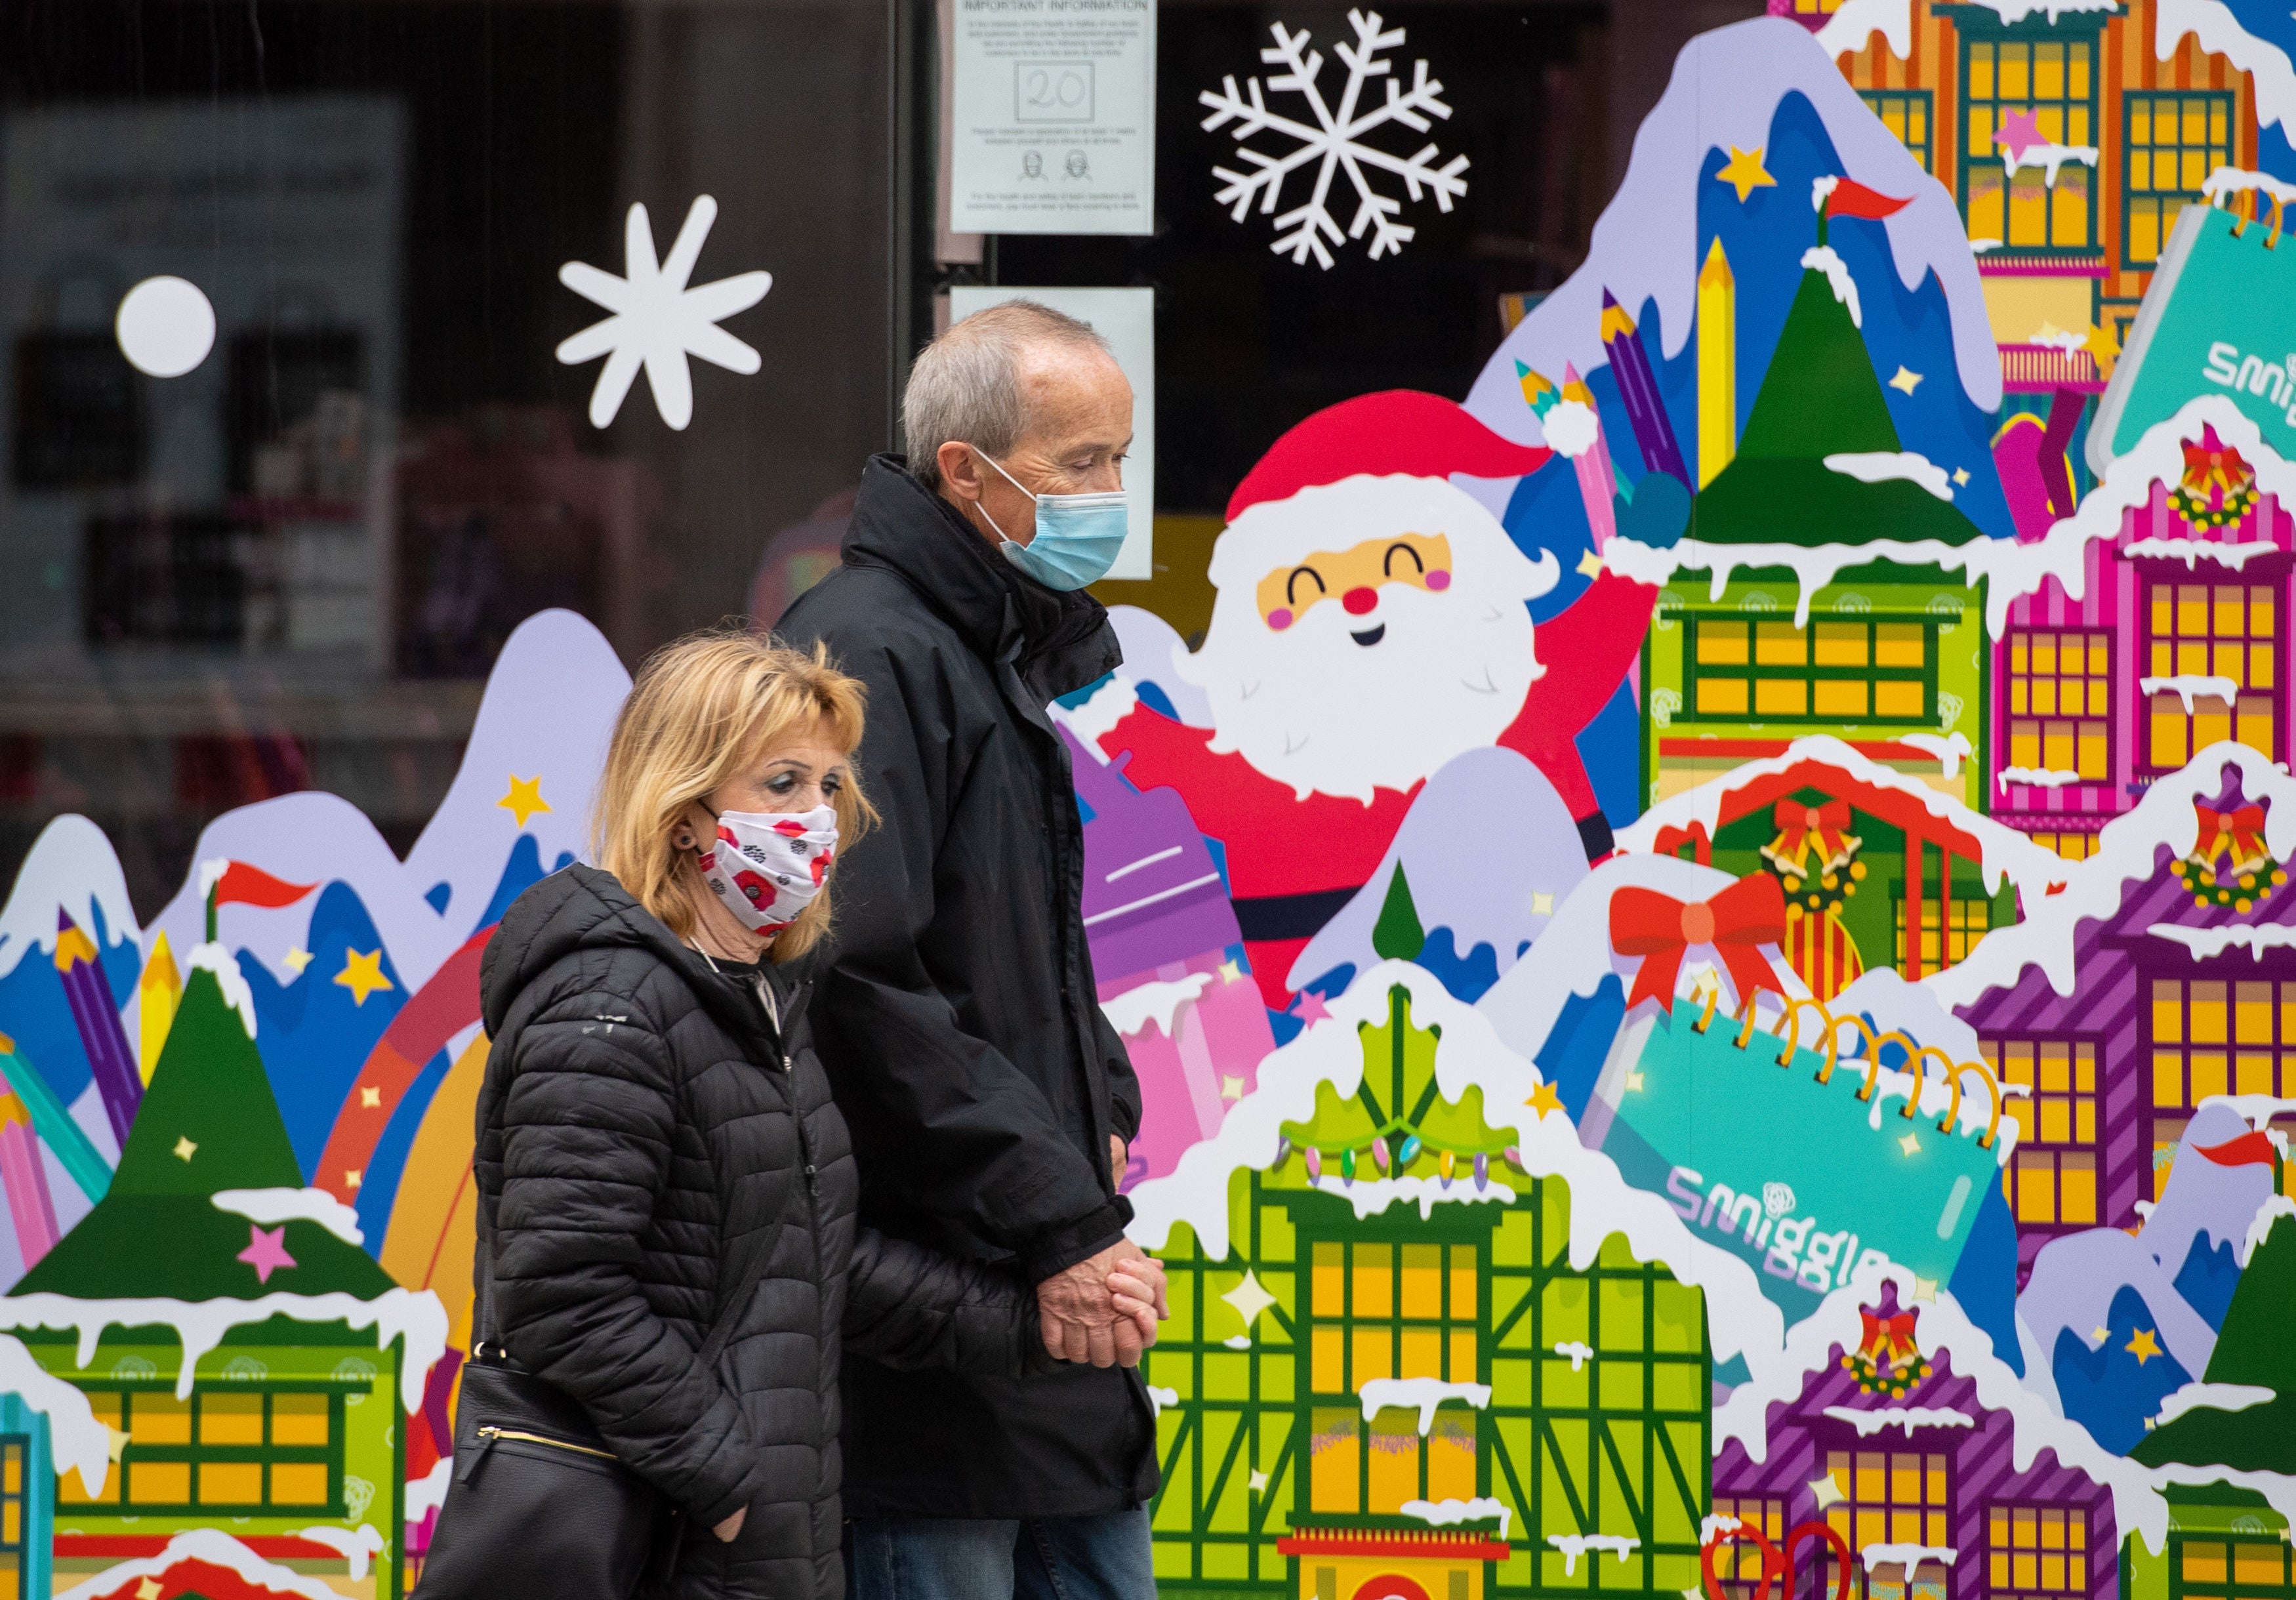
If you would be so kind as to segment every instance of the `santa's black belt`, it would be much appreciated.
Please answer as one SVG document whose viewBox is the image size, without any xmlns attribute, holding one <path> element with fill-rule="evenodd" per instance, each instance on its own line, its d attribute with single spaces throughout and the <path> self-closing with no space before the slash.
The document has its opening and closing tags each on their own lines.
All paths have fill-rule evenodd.
<svg viewBox="0 0 2296 1600">
<path fill-rule="evenodd" d="M 1360 891 L 1360 886 L 1285 895 L 1239 898 L 1232 902 L 1242 938 L 1248 941 L 1268 941 L 1309 938 L 1317 932 Z"/>
</svg>

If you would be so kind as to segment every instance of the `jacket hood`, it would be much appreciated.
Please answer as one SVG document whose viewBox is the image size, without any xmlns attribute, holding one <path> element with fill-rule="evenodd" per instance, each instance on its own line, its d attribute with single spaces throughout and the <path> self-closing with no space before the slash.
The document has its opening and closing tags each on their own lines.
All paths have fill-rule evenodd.
<svg viewBox="0 0 2296 1600">
<path fill-rule="evenodd" d="M 758 1031 L 763 1022 L 756 1008 L 627 892 L 610 872 L 577 863 L 540 880 L 515 899 L 489 940 L 482 960 L 480 981 L 483 1020 L 489 1036 L 497 1038 L 516 997 L 553 965 L 576 953 L 633 948 L 648 952 L 682 977 L 703 1005 L 736 1033 Z"/>
<path fill-rule="evenodd" d="M 1017 673 L 1040 702 L 1049 702 L 1093 682 L 1121 663 L 1121 652 L 1103 605 L 1086 591 L 1054 591 L 1031 579 L 998 556 L 953 506 L 911 475 L 900 456 L 879 454 L 867 464 L 842 550 L 845 564 L 886 568 L 908 586 L 985 661 L 994 663 L 1011 652 Z"/>
</svg>

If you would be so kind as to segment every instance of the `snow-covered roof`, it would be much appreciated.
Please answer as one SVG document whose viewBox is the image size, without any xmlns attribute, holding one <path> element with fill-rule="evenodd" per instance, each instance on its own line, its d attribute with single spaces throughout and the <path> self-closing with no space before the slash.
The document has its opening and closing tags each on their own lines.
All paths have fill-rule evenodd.
<svg viewBox="0 0 2296 1600">
<path fill-rule="evenodd" d="M 2077 981 L 2075 933 L 2082 921 L 2108 919 L 2119 911 L 2127 884 L 2152 877 L 2158 849 L 2164 844 L 2179 858 L 2194 850 L 2200 829 L 2194 804 L 2214 798 L 2223 785 L 2223 767 L 2235 767 L 2249 801 L 2272 800 L 2266 816 L 2266 842 L 2276 860 L 2296 857 L 2296 777 L 2247 746 L 2227 742 L 2208 746 L 2181 770 L 2155 780 L 2135 808 L 2106 825 L 2098 836 L 2097 853 L 2082 862 L 2060 862 L 2054 876 L 2062 890 L 2026 896 L 2023 921 L 1988 932 L 1963 961 L 1922 980 L 1947 1005 L 1958 1009 L 1972 1004 L 1992 989 L 2013 987 L 2029 967 L 2040 966 L 2058 995 L 2071 996 Z"/>
<path fill-rule="evenodd" d="M 308 1576 L 260 1556 L 239 1539 L 217 1529 L 198 1529 L 176 1535 L 157 1555 L 135 1558 L 116 1564 L 58 1594 L 56 1600 L 102 1600 L 135 1591 L 129 1587 L 142 1581 L 152 1581 L 152 1594 L 161 1592 L 158 1580 L 183 1563 L 199 1563 L 231 1572 L 250 1588 L 306 1600 L 340 1600 L 340 1591 L 317 1577 Z"/>
<path fill-rule="evenodd" d="M 83 1299 L 48 1292 L 0 1297 L 0 1329 L 74 1329 L 78 1342 L 75 1365 L 83 1370 L 92 1362 L 106 1329 L 167 1326 L 176 1333 L 183 1348 L 175 1391 L 180 1399 L 192 1394 L 197 1365 L 234 1329 L 258 1325 L 277 1316 L 308 1324 L 342 1323 L 354 1329 L 374 1328 L 378 1349 L 404 1336 L 406 1346 L 400 1374 L 402 1403 L 410 1415 L 422 1405 L 430 1369 L 444 1354 L 449 1333 L 448 1315 L 436 1292 L 394 1287 L 370 1300 L 340 1291 L 309 1296 L 279 1292 L 248 1300 L 223 1297 L 194 1302 L 164 1298 Z"/>
<path fill-rule="evenodd" d="M 2225 56 L 2234 66 L 2250 76 L 2256 116 L 2261 127 L 2280 124 L 2284 135 L 2296 136 L 2296 70 L 2286 50 L 2249 30 L 2223 0 L 2157 0 L 2154 45 L 2155 57 L 2163 62 L 2172 59 L 2186 32 L 2196 34 L 2202 50 Z"/>
<path fill-rule="evenodd" d="M 1685 831 L 1698 824 L 1710 839 L 1718 830 L 1721 808 L 1728 796 L 1761 779 L 1785 774 L 1802 762 L 1816 762 L 1839 769 L 1851 781 L 1898 794 L 1923 807 L 1931 817 L 1976 841 L 1981 850 L 1980 866 L 1988 895 L 1997 892 L 2005 875 L 2029 900 L 2041 897 L 2049 883 L 2062 880 L 2065 861 L 2026 835 L 1980 814 L 1923 780 L 1874 761 L 1832 734 L 1799 738 L 1778 756 L 1744 764 L 1716 778 L 1653 805 L 1617 836 L 1621 849 L 1652 852 L 1660 833 L 1669 829 Z"/>
<path fill-rule="evenodd" d="M 1471 1086 L 1481 1088 L 1484 1119 L 1494 1130 L 1512 1132 L 1527 1173 L 1562 1178 L 1571 1191 L 1570 1260 L 1574 1270 L 1590 1268 L 1606 1238 L 1620 1234 L 1636 1259 L 1665 1265 L 1679 1281 L 1705 1291 L 1710 1343 L 1718 1361 L 1742 1355 L 1751 1365 L 1778 1352 L 1784 1337 L 1784 1315 L 1765 1295 L 1747 1262 L 1693 1235 L 1663 1196 L 1628 1186 L 1610 1157 L 1582 1146 L 1576 1126 L 1560 1111 L 1537 1117 L 1525 1104 L 1543 1079 L 1530 1063 L 1507 1047 L 1481 1013 L 1450 996 L 1435 977 L 1412 964 L 1389 960 L 1358 975 L 1344 994 L 1327 1002 L 1328 1014 L 1259 1063 L 1256 1090 L 1232 1106 L 1216 1136 L 1187 1149 L 1173 1173 L 1147 1181 L 1129 1193 L 1136 1217 L 1129 1232 L 1144 1249 L 1162 1248 L 1176 1223 L 1187 1222 L 1210 1259 L 1226 1259 L 1231 1248 L 1230 1181 L 1241 1169 L 1263 1170 L 1274 1164 L 1283 1123 L 1312 1120 L 1318 1084 L 1328 1083 L 1344 1099 L 1359 1087 L 1365 1067 L 1357 1027 L 1387 1021 L 1390 989 L 1398 984 L 1409 993 L 1414 1026 L 1439 1030 L 1433 1068 L 1439 1093 L 1456 1102 Z M 1471 1184 L 1454 1185 L 1461 1201 L 1475 1198 Z"/>
<path fill-rule="evenodd" d="M 82 1391 L 45 1371 L 20 1340 L 0 1333 L 0 1393 L 13 1393 L 29 1407 L 46 1415 L 50 1421 L 53 1467 L 59 1474 L 77 1471 L 89 1499 L 101 1497 L 111 1461 L 110 1430 L 94 1417 L 88 1399 Z"/>
<path fill-rule="evenodd" d="M 2158 1553 L 2164 1545 L 2169 1522 L 2165 1491 L 2170 1485 L 2226 1482 L 2258 1491 L 2278 1511 L 2296 1521 L 2296 1479 L 2275 1473 L 2175 1464 L 2151 1468 L 2104 1449 L 2083 1426 L 2060 1415 L 1995 1354 L 1989 1336 L 1975 1326 L 1948 1291 L 1939 1288 L 1932 1301 L 1920 1302 L 1914 1332 L 1915 1345 L 1926 1358 L 1949 1353 L 1954 1372 L 1973 1382 L 1980 1405 L 2011 1418 L 2013 1468 L 2024 1473 L 2043 1448 L 2053 1449 L 2060 1464 L 2082 1472 L 2112 1495 L 2117 1526 L 2142 1535 L 2149 1549 Z M 1787 1333 L 1784 1350 L 1773 1362 L 1749 1365 L 1751 1374 L 1713 1414 L 1715 1450 L 1734 1439 L 1758 1465 L 1767 1457 L 1769 1406 L 1796 1402 L 1808 1381 L 1833 1366 L 1835 1347 L 1854 1351 L 1863 1342 L 1862 1309 L 1876 1302 L 1884 1282 L 1895 1282 L 1900 1305 L 1915 1307 L 1915 1276 L 1901 1267 L 1868 1267 Z"/>
</svg>

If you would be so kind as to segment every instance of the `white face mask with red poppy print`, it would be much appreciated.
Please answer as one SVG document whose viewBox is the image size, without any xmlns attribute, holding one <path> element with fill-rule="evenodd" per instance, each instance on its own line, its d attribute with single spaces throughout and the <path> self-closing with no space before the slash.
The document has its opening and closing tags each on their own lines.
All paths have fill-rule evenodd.
<svg viewBox="0 0 2296 1600">
<path fill-rule="evenodd" d="M 809 812 L 786 814 L 728 812 L 717 813 L 718 834 L 709 848 L 700 852 L 697 861 L 706 882 L 737 919 L 756 933 L 771 936 L 793 923 L 819 893 L 834 857 L 839 835 L 834 808 L 824 805 Z"/>
</svg>

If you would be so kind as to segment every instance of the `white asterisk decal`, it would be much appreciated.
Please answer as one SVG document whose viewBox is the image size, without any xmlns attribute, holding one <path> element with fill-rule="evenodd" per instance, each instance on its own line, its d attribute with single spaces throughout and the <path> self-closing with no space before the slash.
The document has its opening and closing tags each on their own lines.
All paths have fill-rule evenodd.
<svg viewBox="0 0 2296 1600">
<path fill-rule="evenodd" d="M 648 214 L 643 203 L 632 204 L 626 223 L 626 277 L 619 277 L 580 261 L 562 264 L 558 277 L 567 288 L 615 314 L 564 340 L 554 352 L 562 364 L 577 365 L 608 356 L 592 394 L 588 415 L 593 425 L 603 430 L 614 420 L 643 364 L 658 411 L 670 429 L 685 430 L 693 417 L 693 390 L 685 357 L 690 354 L 747 376 L 762 365 L 757 350 L 713 324 L 758 302 L 772 286 L 771 274 L 758 269 L 690 289 L 685 286 L 718 209 L 713 198 L 706 194 L 696 197 L 665 261 L 658 263 Z"/>
</svg>

